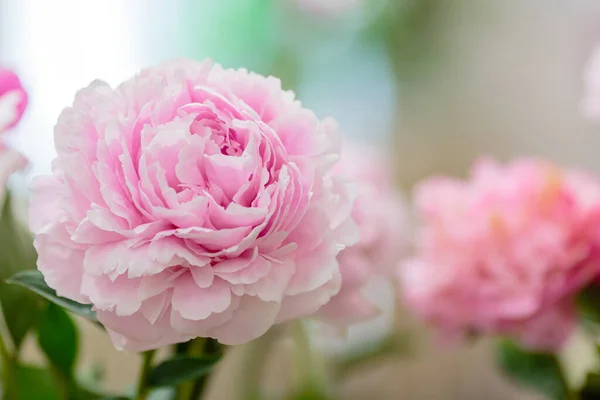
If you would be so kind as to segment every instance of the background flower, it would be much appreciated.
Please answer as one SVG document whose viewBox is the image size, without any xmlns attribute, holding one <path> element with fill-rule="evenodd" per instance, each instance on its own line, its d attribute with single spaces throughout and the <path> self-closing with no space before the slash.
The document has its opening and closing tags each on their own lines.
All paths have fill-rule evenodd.
<svg viewBox="0 0 600 400">
<path fill-rule="evenodd" d="M 599 227 L 600 187 L 596 181 L 576 171 L 562 171 L 544 161 L 520 159 L 504 167 L 487 160 L 475 164 L 470 181 L 460 181 L 449 178 L 433 178 L 422 183 L 416 190 L 415 201 L 422 224 L 418 231 L 416 257 L 404 263 L 400 269 L 405 296 L 411 308 L 447 335 L 453 336 L 471 332 L 514 336 L 527 346 L 535 348 L 554 349 L 561 345 L 570 332 L 575 320 L 572 296 L 596 277 L 600 268 Z"/>
<path fill-rule="evenodd" d="M 27 94 L 22 86 L 18 76 L 9 70 L 0 67 L 0 134 L 7 131 L 19 122 L 26 108 L 28 100 Z M 27 159 L 20 153 L 8 147 L 4 143 L 0 143 L 0 198 L 4 198 L 5 185 L 9 177 L 15 172 L 24 168 L 27 164 Z"/>
<path fill-rule="evenodd" d="M 404 200 L 395 187 L 391 165 L 384 155 L 368 144 L 344 143 L 341 160 L 334 168 L 333 174 L 350 180 L 358 193 L 352 211 L 352 216 L 358 225 L 360 234 L 360 241 L 355 245 L 345 249 L 338 256 L 342 278 L 342 287 L 339 294 L 319 312 L 320 317 L 329 322 L 344 325 L 368 319 L 377 315 L 378 310 L 365 296 L 363 290 L 371 278 L 377 274 L 388 276 L 393 273 L 404 251 L 407 233 L 407 224 Z"/>
<path fill-rule="evenodd" d="M 244 343 L 261 335 L 273 324 L 314 313 L 339 291 L 340 279 L 336 253 L 357 239 L 350 215 L 351 203 L 344 183 L 326 174 L 337 158 L 337 126 L 333 120 L 319 121 L 311 111 L 304 109 L 291 92 L 282 92 L 279 81 L 239 70 L 226 70 L 209 62 L 174 60 L 144 71 L 115 89 L 98 80 L 77 94 L 73 106 L 62 113 L 55 129 L 57 153 L 52 175 L 37 178 L 33 184 L 30 222 L 39 256 L 38 267 L 58 294 L 81 302 L 92 303 L 119 348 L 148 349 L 198 336 L 213 337 L 226 344 Z"/>
<path fill-rule="evenodd" d="M 19 121 L 24 113 L 28 103 L 28 97 L 17 75 L 12 71 L 0 67 L 0 133 L 11 128 Z"/>
</svg>

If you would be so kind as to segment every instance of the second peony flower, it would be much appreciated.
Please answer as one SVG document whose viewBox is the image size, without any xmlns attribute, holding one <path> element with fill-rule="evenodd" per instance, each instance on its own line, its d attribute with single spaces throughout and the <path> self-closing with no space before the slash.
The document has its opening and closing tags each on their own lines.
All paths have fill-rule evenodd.
<svg viewBox="0 0 600 400">
<path fill-rule="evenodd" d="M 352 199 L 344 183 L 329 172 L 340 153 L 337 125 L 331 118 L 321 121 L 294 98 L 294 93 L 282 91 L 279 80 L 239 70 L 225 69 L 208 61 L 173 60 L 146 70 L 114 89 L 99 80 L 77 93 L 73 105 L 62 112 L 54 131 L 57 154 L 51 175 L 35 178 L 32 187 L 30 223 L 39 255 L 38 266 L 48 284 L 61 296 L 93 305 L 118 348 L 141 351 L 198 337 L 212 337 L 226 344 L 241 344 L 264 334 L 273 324 L 313 314 L 339 292 L 341 279 L 337 256 L 340 251 L 357 241 L 358 232 L 351 218 Z"/>
<path fill-rule="evenodd" d="M 580 171 L 561 169 L 544 161 L 535 159 L 520 159 L 504 166 L 490 160 L 483 160 L 476 164 L 469 182 L 442 177 L 426 180 L 416 189 L 415 204 L 422 223 L 417 233 L 417 255 L 400 267 L 405 299 L 413 310 L 448 336 L 459 336 L 466 333 L 477 333 L 507 336 L 519 340 L 522 345 L 532 349 L 555 350 L 560 348 L 576 323 L 575 297 L 580 290 L 598 279 L 600 269 L 600 183 Z"/>
</svg>

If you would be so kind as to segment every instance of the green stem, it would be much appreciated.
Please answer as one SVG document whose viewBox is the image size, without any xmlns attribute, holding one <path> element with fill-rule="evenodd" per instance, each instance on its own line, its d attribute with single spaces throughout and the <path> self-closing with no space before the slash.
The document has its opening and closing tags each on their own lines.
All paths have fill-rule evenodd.
<svg viewBox="0 0 600 400">
<path fill-rule="evenodd" d="M 184 382 L 180 385 L 177 391 L 177 400 L 194 400 L 196 390 L 196 386 L 197 380 L 192 380 Z M 191 340 L 187 349 L 186 354 L 189 357 L 201 356 L 204 352 L 206 341 L 206 339 L 202 338 L 198 338 Z"/>
<path fill-rule="evenodd" d="M 155 350 L 150 350 L 142 353 L 142 364 L 137 386 L 135 400 L 146 400 L 148 393 L 147 380 L 152 367 L 152 362 L 155 354 Z"/>
<path fill-rule="evenodd" d="M 12 355 L 5 340 L 8 338 L 12 339 L 6 321 L 2 307 L 0 307 L 0 364 L 1 369 L 0 374 L 0 380 L 5 394 L 4 397 L 8 399 L 18 399 L 18 386 L 16 383 L 14 368 L 18 360 L 18 356 L 17 351 L 12 340 L 9 342 L 13 351 Z"/>
<path fill-rule="evenodd" d="M 292 335 L 294 342 L 294 364 L 295 362 L 297 380 L 296 394 L 297 398 L 305 398 L 309 393 L 311 399 L 328 399 L 326 392 L 326 385 L 324 368 L 322 361 L 313 350 L 308 334 L 302 320 L 298 319 L 292 323 Z"/>
<path fill-rule="evenodd" d="M 263 397 L 261 391 L 261 385 L 263 372 L 272 346 L 275 342 L 280 333 L 280 329 L 275 326 L 270 329 L 267 333 L 245 345 L 244 352 L 241 359 L 240 382 L 237 399 L 252 400 L 261 400 Z"/>
<path fill-rule="evenodd" d="M 299 384 L 307 383 L 312 381 L 311 363 L 310 358 L 311 348 L 309 338 L 301 320 L 293 321 L 292 335 L 294 342 L 294 361 L 296 369 L 296 375 L 298 383 Z"/>
<path fill-rule="evenodd" d="M 557 366 L 560 372 L 559 376 L 561 381 L 561 383 L 565 390 L 566 400 L 579 400 L 580 396 L 578 392 L 573 391 L 566 376 L 565 369 L 565 365 L 563 364 L 558 356 L 554 355 L 554 359 Z"/>
<path fill-rule="evenodd" d="M 15 385 L 15 381 L 13 371 L 13 363 L 12 358 L 9 353 L 3 337 L 4 336 L 0 335 L 0 358 L 2 362 L 1 369 L 1 376 L 2 386 L 4 390 L 5 394 L 5 398 L 10 399 L 17 399 L 17 388 Z"/>
</svg>

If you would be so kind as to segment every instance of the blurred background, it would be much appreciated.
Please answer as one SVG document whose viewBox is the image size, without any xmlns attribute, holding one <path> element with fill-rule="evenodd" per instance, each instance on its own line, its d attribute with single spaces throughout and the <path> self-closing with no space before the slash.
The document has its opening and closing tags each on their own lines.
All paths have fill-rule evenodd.
<svg viewBox="0 0 600 400">
<path fill-rule="evenodd" d="M 592 46 L 600 40 L 600 3 L 596 0 L 138 0 L 0 0 L 0 63 L 19 72 L 32 100 L 26 116 L 11 138 L 15 146 L 29 157 L 33 166 L 10 183 L 24 197 L 31 176 L 47 172 L 54 154 L 52 128 L 61 109 L 71 104 L 75 91 L 99 78 L 115 86 L 142 68 L 171 57 L 211 58 L 228 67 L 240 67 L 280 77 L 285 88 L 295 90 L 304 104 L 321 116 L 335 116 L 347 138 L 372 142 L 389 151 L 395 164 L 398 184 L 408 194 L 414 182 L 434 173 L 463 175 L 476 156 L 491 155 L 504 159 L 520 155 L 541 155 L 566 165 L 578 165 L 600 173 L 600 128 L 589 125 L 581 116 L 582 72 Z M 429 334 L 402 311 L 394 309 L 391 288 L 379 281 L 372 288 L 387 312 L 371 326 L 357 328 L 347 343 L 322 344 L 335 353 L 373 339 L 368 333 L 394 329 L 409 336 L 412 345 L 408 353 L 392 354 L 344 376 L 343 399 L 524 399 L 533 397 L 518 391 L 496 372 L 486 343 L 451 350 L 429 340 Z M 110 387 L 121 388 L 136 374 L 137 362 L 135 356 L 114 352 L 107 338 L 93 328 L 83 325 L 88 332 L 82 364 L 91 369 L 95 362 L 109 363 L 104 372 Z M 230 379 L 235 368 L 235 353 L 223 366 L 213 388 L 215 399 L 234 398 L 230 385 L 219 383 Z M 265 379 L 276 392 L 286 368 L 275 368 Z M 285 360 L 274 360 L 275 365 L 285 365 Z"/>
</svg>

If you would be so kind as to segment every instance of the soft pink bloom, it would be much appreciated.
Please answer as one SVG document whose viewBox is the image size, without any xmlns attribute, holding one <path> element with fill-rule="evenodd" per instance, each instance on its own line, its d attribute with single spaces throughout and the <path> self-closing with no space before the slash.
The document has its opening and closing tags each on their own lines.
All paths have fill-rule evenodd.
<svg viewBox="0 0 600 400">
<path fill-rule="evenodd" d="M 340 274 L 336 256 L 345 245 L 355 243 L 357 233 L 350 215 L 352 205 L 343 181 L 325 175 L 338 158 L 337 124 L 332 120 L 319 121 L 311 111 L 304 109 L 291 92 L 282 91 L 279 80 L 239 70 L 229 70 L 208 61 L 174 60 L 146 70 L 114 89 L 99 80 L 77 93 L 73 106 L 63 111 L 55 128 L 55 144 L 58 155 L 53 164 L 53 175 L 36 178 L 32 186 L 30 222 L 39 256 L 38 265 L 48 284 L 62 296 L 94 306 L 117 347 L 138 350 L 148 349 L 197 337 L 213 337 L 226 344 L 244 343 L 263 334 L 274 324 L 315 313 L 340 290 Z"/>
<path fill-rule="evenodd" d="M 596 277 L 600 269 L 600 184 L 579 171 L 562 170 L 540 160 L 520 159 L 504 167 L 486 159 L 476 164 L 469 182 L 442 177 L 429 179 L 416 189 L 415 203 L 422 223 L 417 235 L 417 256 L 403 264 L 400 269 L 406 301 L 413 310 L 450 337 L 470 332 L 506 335 L 520 340 L 524 346 L 541 349 L 557 349 L 570 333 L 575 322 L 573 296 Z"/>
<path fill-rule="evenodd" d="M 339 325 L 345 325 L 370 319 L 378 314 L 379 310 L 366 296 L 363 290 L 372 277 L 377 274 L 391 275 L 399 262 L 405 248 L 407 224 L 403 199 L 395 187 L 391 166 L 383 154 L 365 144 L 345 144 L 340 162 L 334 167 L 333 173 L 352 182 L 358 195 L 353 206 L 352 215 L 359 228 L 360 240 L 356 245 L 347 248 L 338 255 L 342 277 L 342 289 L 319 313 L 319 317 L 328 322 Z"/>
<path fill-rule="evenodd" d="M 7 69 L 0 68 L 0 133 L 13 127 L 21 118 L 28 104 L 28 97 L 17 75 L 11 71 Z"/>
</svg>

